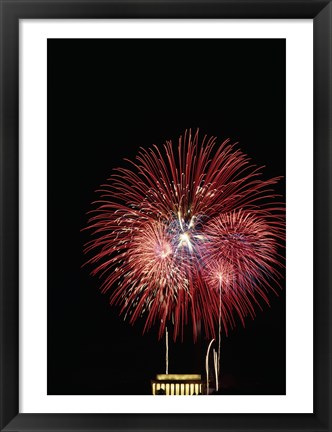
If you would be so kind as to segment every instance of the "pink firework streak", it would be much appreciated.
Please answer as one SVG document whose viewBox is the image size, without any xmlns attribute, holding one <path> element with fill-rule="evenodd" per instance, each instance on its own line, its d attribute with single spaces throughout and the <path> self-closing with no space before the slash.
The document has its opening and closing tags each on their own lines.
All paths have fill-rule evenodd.
<svg viewBox="0 0 332 432">
<path fill-rule="evenodd" d="M 159 338 L 164 334 L 167 321 L 174 324 L 173 339 L 183 332 L 183 327 L 192 321 L 194 341 L 197 337 L 197 323 L 202 322 L 207 336 L 215 337 L 217 322 L 225 332 L 236 323 L 236 314 L 243 323 L 247 314 L 254 318 L 256 306 L 261 307 L 260 300 L 268 303 L 268 293 L 280 287 L 281 273 L 284 261 L 280 251 L 284 246 L 285 228 L 285 209 L 272 188 L 281 178 L 261 179 L 261 169 L 251 164 L 247 156 L 227 140 L 217 146 L 215 137 L 199 139 L 198 130 L 193 136 L 190 130 L 180 137 L 176 147 L 168 140 L 160 150 L 157 146 L 146 149 L 140 149 L 135 162 L 128 161 L 132 168 L 116 168 L 108 180 L 98 191 L 100 198 L 96 203 L 87 227 L 91 231 L 93 239 L 85 245 L 85 252 L 93 256 L 86 262 L 94 267 L 92 274 L 102 278 L 101 292 L 110 291 L 110 303 L 119 305 L 120 311 L 133 324 L 139 317 L 145 317 L 144 332 L 157 323 L 159 327 Z"/>
</svg>

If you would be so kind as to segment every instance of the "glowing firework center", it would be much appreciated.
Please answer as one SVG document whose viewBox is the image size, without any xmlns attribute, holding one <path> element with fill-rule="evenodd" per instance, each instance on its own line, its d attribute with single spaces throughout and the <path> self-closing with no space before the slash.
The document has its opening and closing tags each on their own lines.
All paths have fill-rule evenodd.
<svg viewBox="0 0 332 432">
<path fill-rule="evenodd" d="M 182 216 L 180 211 L 177 213 L 178 217 L 174 224 L 175 226 L 170 229 L 171 233 L 173 233 L 175 239 L 176 249 L 186 249 L 192 254 L 197 246 L 197 240 L 203 240 L 203 236 L 195 233 L 195 216 L 192 216 L 188 222 L 185 221 Z M 190 213 L 190 211 L 187 212 Z"/>
</svg>

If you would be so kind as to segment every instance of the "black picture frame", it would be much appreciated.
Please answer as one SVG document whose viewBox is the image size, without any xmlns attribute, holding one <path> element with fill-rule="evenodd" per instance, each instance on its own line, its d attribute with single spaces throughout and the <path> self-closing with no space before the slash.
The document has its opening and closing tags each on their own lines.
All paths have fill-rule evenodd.
<svg viewBox="0 0 332 432">
<path fill-rule="evenodd" d="M 329 0 L 258 0 L 254 1 L 192 0 L 129 1 L 125 0 L 73 0 L 69 1 L 57 0 L 0 0 L 1 25 L 1 147 L 1 235 L 0 239 L 1 317 L 1 384 L 1 431 L 63 431 L 80 430 L 84 431 L 103 430 L 119 431 L 158 430 L 168 431 L 197 430 L 306 431 L 332 431 L 331 406 L 332 389 L 331 322 L 332 308 L 330 259 L 331 237 L 330 209 L 331 205 L 331 137 L 332 129 L 331 110 L 332 6 Z M 78 414 L 19 414 L 19 181 L 19 19 L 61 19 L 138 18 L 243 18 L 247 19 L 268 18 L 281 19 L 288 18 L 297 19 L 310 18 L 314 20 L 314 414 Z"/>
</svg>

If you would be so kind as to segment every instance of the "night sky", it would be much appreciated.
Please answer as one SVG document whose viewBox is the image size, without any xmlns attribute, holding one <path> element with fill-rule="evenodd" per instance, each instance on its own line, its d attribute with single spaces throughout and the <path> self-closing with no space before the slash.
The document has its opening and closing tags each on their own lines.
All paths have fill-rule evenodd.
<svg viewBox="0 0 332 432">
<path fill-rule="evenodd" d="M 264 178 L 285 174 L 285 40 L 248 40 L 215 39 L 210 40 L 48 40 L 48 394 L 70 395 L 119 394 L 151 394 L 150 380 L 165 370 L 165 341 L 157 338 L 158 326 L 142 337 L 143 320 L 132 327 L 119 316 L 117 308 L 109 305 L 108 295 L 99 292 L 100 280 L 89 275 L 89 268 L 80 268 L 86 259 L 83 253 L 83 245 L 89 238 L 88 232 L 81 232 L 89 219 L 86 214 L 96 196 L 94 192 L 109 176 L 113 168 L 122 165 L 122 158 L 134 159 L 139 146 L 162 145 L 167 138 L 176 141 L 186 128 L 200 129 L 202 135 L 217 135 L 219 142 L 230 137 L 258 165 L 265 165 Z M 240 324 L 222 340 L 221 359 L 222 385 L 224 394 L 285 394 L 285 284 L 279 295 L 270 294 L 271 308 L 265 305 L 254 320 L 247 319 L 245 328 Z M 186 328 L 183 342 L 170 342 L 169 373 L 205 373 L 204 358 L 209 340 L 202 337 L 196 345 L 192 341 L 192 328 Z M 276 190 L 285 196 L 285 183 L 283 179 Z"/>
</svg>

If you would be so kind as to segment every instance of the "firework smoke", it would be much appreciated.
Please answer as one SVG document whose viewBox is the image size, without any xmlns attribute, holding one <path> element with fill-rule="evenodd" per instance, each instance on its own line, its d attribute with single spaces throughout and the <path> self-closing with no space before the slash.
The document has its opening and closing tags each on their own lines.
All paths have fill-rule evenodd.
<svg viewBox="0 0 332 432">
<path fill-rule="evenodd" d="M 197 338 L 197 322 L 202 322 L 207 336 L 216 337 L 216 323 L 221 322 L 223 332 L 234 326 L 237 314 L 243 323 L 247 315 L 254 317 L 256 306 L 260 307 L 260 299 L 268 304 L 268 294 L 280 285 L 281 271 L 283 260 L 279 254 L 284 242 L 284 204 L 279 202 L 273 188 L 280 178 L 261 179 L 261 169 L 251 164 L 247 156 L 227 140 L 217 146 L 215 137 L 199 140 L 198 131 L 193 135 L 187 130 L 174 147 L 170 140 L 160 149 L 156 146 L 146 149 L 141 149 L 134 162 L 128 161 L 132 167 L 115 169 L 107 182 L 98 191 L 100 198 L 96 203 L 87 227 L 91 231 L 92 239 L 85 245 L 85 253 L 91 254 L 88 263 L 94 267 L 92 274 L 102 278 L 101 292 L 110 292 L 110 303 L 119 305 L 121 314 L 133 324 L 139 317 L 145 317 L 144 331 L 157 323 L 159 327 L 159 338 L 164 334 L 167 321 L 174 324 L 173 337 L 183 334 L 183 327 L 191 320 L 193 329 L 193 338 Z"/>
</svg>

